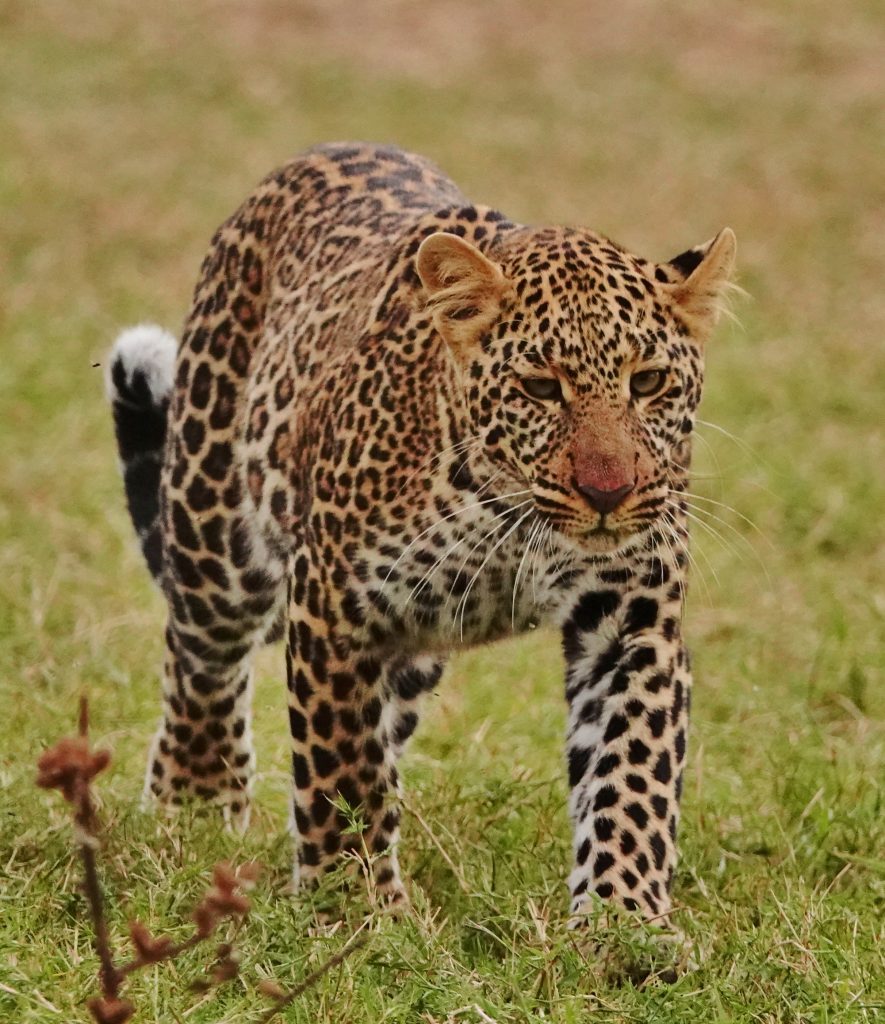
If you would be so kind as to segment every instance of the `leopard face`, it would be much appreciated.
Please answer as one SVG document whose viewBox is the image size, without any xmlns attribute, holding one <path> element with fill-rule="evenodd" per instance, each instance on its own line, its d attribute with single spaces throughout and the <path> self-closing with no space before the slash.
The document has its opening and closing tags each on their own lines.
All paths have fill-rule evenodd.
<svg viewBox="0 0 885 1024">
<path fill-rule="evenodd" d="M 640 259 L 591 232 L 566 229 L 521 231 L 509 237 L 490 259 L 455 236 L 439 234 L 423 243 L 418 267 L 440 330 L 456 360 L 468 415 L 488 459 L 507 480 L 530 489 L 537 510 L 567 542 L 592 555 L 625 553 L 642 543 L 643 534 L 670 515 L 671 485 L 683 472 L 703 379 L 703 345 L 713 310 L 702 310 L 697 299 L 709 284 L 694 274 L 711 271 L 707 258 L 717 243 L 726 251 L 711 254 L 713 264 L 729 261 L 728 239 L 715 241 L 661 268 Z"/>
</svg>

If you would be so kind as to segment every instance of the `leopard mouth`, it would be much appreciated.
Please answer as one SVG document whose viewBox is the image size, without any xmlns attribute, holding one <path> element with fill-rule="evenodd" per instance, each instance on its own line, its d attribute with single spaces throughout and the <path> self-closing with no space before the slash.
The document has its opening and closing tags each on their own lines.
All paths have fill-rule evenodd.
<svg viewBox="0 0 885 1024">
<path fill-rule="evenodd" d="M 554 524 L 556 528 L 570 544 L 590 555 L 599 556 L 610 556 L 625 549 L 633 538 L 633 532 L 618 527 L 605 521 L 605 517 L 601 516 L 597 522 L 589 524 L 577 517 L 570 519 L 561 519 Z"/>
<path fill-rule="evenodd" d="M 623 532 L 612 528 L 605 523 L 605 517 L 601 516 L 598 524 L 586 533 L 589 536 L 606 536 L 616 538 L 620 536 Z"/>
<path fill-rule="evenodd" d="M 558 525 L 559 531 L 565 535 L 570 542 L 590 555 L 608 558 L 628 554 L 636 548 L 643 545 L 649 529 L 649 523 L 643 522 L 623 525 L 609 522 L 607 516 L 601 515 L 596 522 L 588 526 L 579 520 L 561 521 Z"/>
<path fill-rule="evenodd" d="M 549 523 L 572 545 L 592 556 L 609 557 L 627 553 L 640 544 L 650 525 L 644 518 L 637 522 L 633 520 L 632 513 L 628 511 L 628 523 L 621 523 L 616 521 L 620 508 L 617 512 L 596 514 L 592 522 L 588 522 L 588 509 L 578 508 L 558 496 L 554 498 L 549 492 L 534 495 L 537 512 Z"/>
</svg>

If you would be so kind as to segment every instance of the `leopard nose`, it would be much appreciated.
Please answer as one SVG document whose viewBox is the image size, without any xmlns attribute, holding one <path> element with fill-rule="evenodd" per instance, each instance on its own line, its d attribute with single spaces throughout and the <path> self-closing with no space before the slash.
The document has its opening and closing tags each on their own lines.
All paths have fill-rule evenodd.
<svg viewBox="0 0 885 1024">
<path fill-rule="evenodd" d="M 622 502 L 634 489 L 636 484 L 636 480 L 613 489 L 602 489 L 586 484 L 577 483 L 577 488 L 584 496 L 592 508 L 600 514 L 606 514 L 611 512 L 619 506 Z"/>
</svg>

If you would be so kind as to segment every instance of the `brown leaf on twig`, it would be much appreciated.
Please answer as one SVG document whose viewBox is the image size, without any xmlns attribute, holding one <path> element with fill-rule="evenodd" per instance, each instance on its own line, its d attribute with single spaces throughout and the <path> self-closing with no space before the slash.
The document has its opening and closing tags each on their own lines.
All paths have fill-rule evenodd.
<svg viewBox="0 0 885 1024">
<path fill-rule="evenodd" d="M 81 794 L 83 786 L 87 784 L 110 763 L 111 757 L 107 751 L 91 751 L 86 739 L 65 737 L 61 739 L 52 747 L 45 751 L 38 761 L 38 776 L 36 782 L 39 787 L 49 789 L 59 789 L 66 801 L 73 803 Z"/>
<path fill-rule="evenodd" d="M 233 916 L 240 916 L 248 912 L 250 908 L 250 902 L 245 896 L 234 892 L 226 893 L 214 888 L 209 890 L 204 899 L 219 918 Z"/>
<path fill-rule="evenodd" d="M 97 1024 L 124 1024 L 133 1017 L 135 1010 L 133 1004 L 128 1001 L 115 998 L 104 998 L 97 997 L 87 1000 L 87 1006 Z"/>
<path fill-rule="evenodd" d="M 213 985 L 220 985 L 236 977 L 239 972 L 239 964 L 238 960 L 232 957 L 227 957 L 218 961 L 212 970 L 211 979 Z"/>
<path fill-rule="evenodd" d="M 208 906 L 204 900 L 194 910 L 192 915 L 196 928 L 197 935 L 202 938 L 208 937 L 214 930 L 218 922 L 218 918 L 210 906 Z"/>
<path fill-rule="evenodd" d="M 223 896 L 230 897 L 235 895 L 235 890 L 242 887 L 242 880 L 240 876 L 242 869 L 234 870 L 230 865 L 225 862 L 218 862 L 213 869 L 213 881 L 216 888 Z"/>
<path fill-rule="evenodd" d="M 258 984 L 257 988 L 261 994 L 273 999 L 278 1000 L 285 998 L 287 993 L 285 989 L 279 984 L 271 979 L 262 979 Z"/>
<path fill-rule="evenodd" d="M 222 918 L 242 916 L 248 913 L 251 903 L 239 890 L 244 883 L 251 884 L 251 878 L 256 876 L 254 869 L 250 869 L 246 878 L 242 878 L 227 863 L 218 863 L 213 870 L 213 885 L 192 913 L 199 937 L 208 937 Z"/>
<path fill-rule="evenodd" d="M 203 993 L 236 977 L 239 973 L 240 964 L 239 959 L 232 945 L 228 943 L 222 943 L 217 947 L 216 954 L 217 958 L 210 971 L 208 979 L 204 978 L 198 979 L 191 983 L 190 987 L 192 991 Z"/>
<path fill-rule="evenodd" d="M 213 877 L 214 885 L 207 893 L 204 899 L 209 902 L 219 917 L 238 916 L 245 914 L 250 908 L 250 901 L 240 892 L 241 882 L 236 872 L 227 863 L 218 863 L 213 870 Z"/>
<path fill-rule="evenodd" d="M 157 963 L 167 958 L 173 945 L 172 940 L 167 937 L 154 937 L 146 926 L 135 919 L 129 924 L 130 935 L 136 954 L 137 961 L 141 964 L 145 965 Z"/>
</svg>

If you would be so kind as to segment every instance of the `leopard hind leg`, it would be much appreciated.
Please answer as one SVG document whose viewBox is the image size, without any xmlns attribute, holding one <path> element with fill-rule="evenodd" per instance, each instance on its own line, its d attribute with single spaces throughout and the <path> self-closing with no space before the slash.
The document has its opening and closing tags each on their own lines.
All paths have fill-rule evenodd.
<svg viewBox="0 0 885 1024">
<path fill-rule="evenodd" d="M 263 643 L 285 595 L 284 560 L 272 552 L 244 515 L 232 514 L 215 522 L 216 550 L 224 551 L 224 558 L 205 553 L 197 559 L 180 546 L 184 523 L 171 526 L 169 537 L 164 537 L 168 569 L 163 587 L 169 604 L 163 684 L 163 717 L 152 743 L 145 786 L 145 797 L 173 807 L 194 796 L 221 805 L 227 822 L 241 830 L 247 826 L 255 764 L 251 730 L 252 674 L 251 662 L 254 650 Z"/>
</svg>

